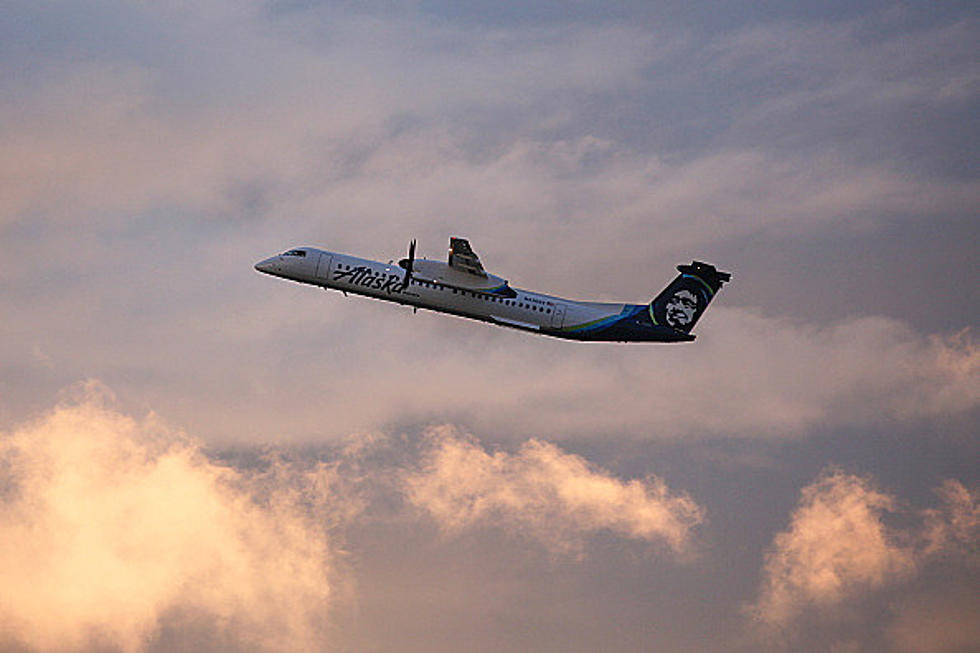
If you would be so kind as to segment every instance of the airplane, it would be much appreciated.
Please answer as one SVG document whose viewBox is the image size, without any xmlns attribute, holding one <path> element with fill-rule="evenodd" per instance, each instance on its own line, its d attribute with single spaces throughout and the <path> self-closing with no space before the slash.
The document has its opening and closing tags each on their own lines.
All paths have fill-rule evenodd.
<svg viewBox="0 0 980 653">
<path fill-rule="evenodd" d="M 676 267 L 680 274 L 648 304 L 632 304 L 577 301 L 511 287 L 506 279 L 486 272 L 466 238 L 451 237 L 448 262 L 415 258 L 416 240 L 411 241 L 407 256 L 396 264 L 379 262 L 305 246 L 291 249 L 258 262 L 254 267 L 257 271 L 289 280 L 369 297 L 472 319 L 554 337 L 582 341 L 633 342 L 687 342 L 696 339 L 690 331 L 724 283 L 730 281 L 732 274 L 718 271 L 713 265 L 697 261 Z"/>
</svg>

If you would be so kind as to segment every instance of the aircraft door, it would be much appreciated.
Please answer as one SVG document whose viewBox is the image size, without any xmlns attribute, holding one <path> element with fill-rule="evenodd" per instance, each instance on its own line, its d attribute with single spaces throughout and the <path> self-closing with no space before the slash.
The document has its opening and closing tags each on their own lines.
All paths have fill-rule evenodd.
<svg viewBox="0 0 980 653">
<path fill-rule="evenodd" d="M 562 328 L 565 315 L 565 305 L 556 302 L 552 315 L 552 328 Z"/>
<path fill-rule="evenodd" d="M 325 253 L 321 253 L 319 259 L 316 272 L 317 281 L 325 281 L 329 280 L 330 271 L 332 258 L 331 255 Z"/>
</svg>

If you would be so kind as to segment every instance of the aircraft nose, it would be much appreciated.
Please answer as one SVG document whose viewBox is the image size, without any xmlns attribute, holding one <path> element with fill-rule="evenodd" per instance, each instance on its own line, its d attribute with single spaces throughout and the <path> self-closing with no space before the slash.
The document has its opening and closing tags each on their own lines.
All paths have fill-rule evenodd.
<svg viewBox="0 0 980 653">
<path fill-rule="evenodd" d="M 276 261 L 278 257 L 271 257 L 258 262 L 253 266 L 257 271 L 265 273 L 273 273 L 273 265 Z"/>
</svg>

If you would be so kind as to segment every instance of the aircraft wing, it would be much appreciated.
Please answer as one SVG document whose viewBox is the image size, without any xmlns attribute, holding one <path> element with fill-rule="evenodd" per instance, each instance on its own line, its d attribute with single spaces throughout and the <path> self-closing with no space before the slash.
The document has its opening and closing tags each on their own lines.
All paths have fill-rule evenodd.
<svg viewBox="0 0 980 653">
<path fill-rule="evenodd" d="M 472 249 L 467 239 L 455 237 L 451 237 L 448 263 L 451 268 L 482 278 L 487 278 L 487 274 L 484 269 L 477 255 Z"/>
</svg>

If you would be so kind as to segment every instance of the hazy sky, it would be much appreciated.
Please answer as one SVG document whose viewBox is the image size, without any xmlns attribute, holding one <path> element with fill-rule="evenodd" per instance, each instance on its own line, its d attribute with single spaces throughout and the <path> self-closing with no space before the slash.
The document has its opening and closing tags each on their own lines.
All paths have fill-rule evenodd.
<svg viewBox="0 0 980 653">
<path fill-rule="evenodd" d="M 980 641 L 979 472 L 980 356 L 976 341 L 980 190 L 980 27 L 973 3 L 813 2 L 788 9 L 783 3 L 523 2 L 13 2 L 0 6 L 0 650 L 262 650 L 968 651 Z M 253 262 L 290 247 L 308 245 L 384 260 L 400 258 L 413 237 L 422 256 L 443 258 L 450 234 L 468 237 L 488 269 L 522 287 L 574 298 L 648 302 L 673 277 L 675 264 L 704 259 L 735 275 L 697 327 L 696 343 L 666 346 L 564 342 L 284 282 L 255 273 Z"/>
</svg>

